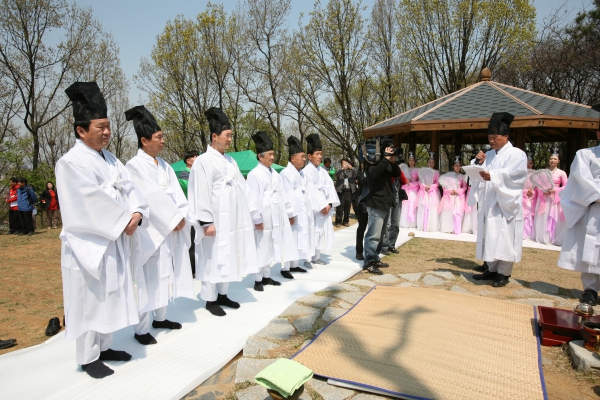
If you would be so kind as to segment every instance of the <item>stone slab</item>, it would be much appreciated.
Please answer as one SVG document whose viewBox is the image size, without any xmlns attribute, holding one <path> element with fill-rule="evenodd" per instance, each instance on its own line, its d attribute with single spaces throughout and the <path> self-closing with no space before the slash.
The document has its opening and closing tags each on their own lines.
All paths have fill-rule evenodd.
<svg viewBox="0 0 600 400">
<path fill-rule="evenodd" d="M 481 296 L 485 296 L 494 295 L 498 293 L 496 292 L 486 290 L 484 291 L 478 292 L 477 294 Z"/>
<path fill-rule="evenodd" d="M 313 307 L 319 308 L 323 308 L 327 306 L 333 301 L 334 301 L 334 298 L 330 297 L 319 296 L 314 294 L 313 294 L 306 296 L 299 299 L 297 301 Z"/>
<path fill-rule="evenodd" d="M 317 392 L 324 400 L 344 400 L 356 393 L 355 391 L 331 385 L 325 382 L 317 380 L 313 378 L 305 384 L 313 390 Z"/>
<path fill-rule="evenodd" d="M 419 285 L 411 282 L 404 282 L 396 286 L 400 287 L 420 287 Z"/>
<path fill-rule="evenodd" d="M 534 290 L 525 288 L 520 288 L 522 289 L 513 290 L 512 294 L 513 293 L 516 296 L 522 297 L 526 297 L 539 296 L 539 292 L 538 292 Z"/>
<path fill-rule="evenodd" d="M 450 288 L 451 291 L 461 293 L 469 293 L 469 291 L 462 287 L 457 285 L 455 285 Z"/>
<path fill-rule="evenodd" d="M 294 326 L 289 323 L 286 318 L 275 318 L 265 327 L 255 334 L 254 336 L 268 339 L 272 339 L 287 340 L 295 331 Z"/>
<path fill-rule="evenodd" d="M 310 314 L 316 312 L 320 311 L 319 310 L 315 308 L 306 306 L 299 303 L 293 303 L 293 304 L 289 306 L 286 310 L 283 311 L 282 315 L 291 315 L 293 316 Z"/>
<path fill-rule="evenodd" d="M 347 283 L 336 283 L 324 289 L 324 291 L 347 291 L 352 292 L 359 291 L 359 289 L 355 286 L 351 285 Z"/>
<path fill-rule="evenodd" d="M 324 320 L 328 322 L 344 314 L 347 310 L 341 308 L 331 307 L 327 307 L 324 312 L 322 318 Z"/>
<path fill-rule="evenodd" d="M 573 297 L 573 298 L 578 299 L 582 298 L 583 292 L 582 290 L 574 289 L 569 289 L 569 291 Z"/>
<path fill-rule="evenodd" d="M 346 282 L 349 284 L 361 287 L 372 287 L 376 285 L 376 283 L 366 279 L 359 279 L 361 280 L 357 280 Z"/>
<path fill-rule="evenodd" d="M 345 301 L 341 301 L 338 305 L 338 307 L 346 309 L 349 309 L 353 307 L 353 304 L 349 303 Z"/>
<path fill-rule="evenodd" d="M 380 400 L 384 397 L 371 394 L 364 393 L 360 393 L 350 399 L 353 400 Z"/>
<path fill-rule="evenodd" d="M 334 296 L 340 299 L 352 304 L 356 304 L 364 295 L 363 293 L 358 292 L 354 292 L 346 293 L 342 292 L 340 293 L 335 293 Z"/>
<path fill-rule="evenodd" d="M 421 273 L 409 273 L 405 274 L 399 274 L 398 276 L 403 279 L 404 279 L 410 282 L 415 282 L 419 280 L 423 274 Z"/>
<path fill-rule="evenodd" d="M 513 301 L 534 306 L 539 306 L 554 307 L 554 303 L 552 300 L 544 298 L 530 298 L 526 299 L 521 299 L 513 300 Z"/>
<path fill-rule="evenodd" d="M 241 358 L 238 362 L 237 368 L 236 372 L 235 383 L 242 383 L 247 381 L 254 382 L 254 378 L 258 373 L 271 364 L 277 360 L 275 359 L 263 359 Z"/>
<path fill-rule="evenodd" d="M 449 271 L 431 271 L 428 273 L 430 273 L 443 278 L 447 280 L 451 280 L 455 279 L 455 277 L 453 273 Z"/>
<path fill-rule="evenodd" d="M 574 340 L 569 342 L 569 353 L 572 363 L 575 368 L 580 371 L 587 371 L 593 369 L 600 369 L 600 357 L 597 353 L 589 351 L 583 347 L 584 340 Z"/>
<path fill-rule="evenodd" d="M 537 281 L 535 282 L 530 283 L 530 288 L 544 294 L 548 294 L 557 295 L 559 292 L 559 287 L 556 285 L 544 282 Z"/>
<path fill-rule="evenodd" d="M 460 273 L 461 279 L 462 279 L 471 283 L 478 285 L 490 284 L 490 281 L 485 281 L 477 280 L 473 279 L 473 277 L 474 273 Z"/>
<path fill-rule="evenodd" d="M 423 282 L 425 286 L 434 286 L 441 285 L 447 283 L 447 281 L 439 277 L 431 275 L 425 275 L 427 276 L 423 277 Z"/>
<path fill-rule="evenodd" d="M 394 283 L 398 281 L 398 277 L 397 279 L 394 275 L 389 274 L 386 274 L 382 275 L 378 275 L 380 276 L 374 275 L 369 277 L 369 280 L 371 280 L 377 283 Z"/>
<path fill-rule="evenodd" d="M 306 332 L 312 329 L 315 322 L 320 314 L 320 311 L 317 311 L 310 314 L 301 317 L 295 320 L 293 323 L 294 326 L 298 332 Z"/>
<path fill-rule="evenodd" d="M 259 385 L 255 385 L 242 390 L 241 390 L 236 393 L 236 398 L 239 400 L 271 400 L 271 398 L 268 394 L 266 388 Z"/>
<path fill-rule="evenodd" d="M 244 348 L 243 353 L 244 357 L 251 357 L 268 356 L 268 351 L 280 347 L 280 345 L 264 339 L 257 338 L 253 336 L 248 339 Z"/>
</svg>

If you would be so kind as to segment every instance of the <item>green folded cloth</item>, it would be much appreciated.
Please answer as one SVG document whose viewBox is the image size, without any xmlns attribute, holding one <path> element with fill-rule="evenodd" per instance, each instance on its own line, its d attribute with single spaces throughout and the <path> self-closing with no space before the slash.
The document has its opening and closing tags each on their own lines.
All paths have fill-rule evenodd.
<svg viewBox="0 0 600 400">
<path fill-rule="evenodd" d="M 276 391 L 286 398 L 293 394 L 299 387 L 312 378 L 313 373 L 310 369 L 295 361 L 287 359 L 281 358 L 260 372 L 255 377 L 255 381 L 262 386 Z"/>
</svg>

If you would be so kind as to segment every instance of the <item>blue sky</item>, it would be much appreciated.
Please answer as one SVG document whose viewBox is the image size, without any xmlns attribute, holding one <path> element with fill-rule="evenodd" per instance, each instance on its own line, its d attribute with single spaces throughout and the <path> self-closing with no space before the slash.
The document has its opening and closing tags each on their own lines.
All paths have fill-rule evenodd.
<svg viewBox="0 0 600 400">
<path fill-rule="evenodd" d="M 130 98 L 133 103 L 139 104 L 141 94 L 132 82 L 133 75 L 137 73 L 141 57 L 149 56 L 156 37 L 163 29 L 167 21 L 181 14 L 190 17 L 194 17 L 205 9 L 208 0 L 102 0 L 75 0 L 79 5 L 92 7 L 96 16 L 101 22 L 106 30 L 114 36 L 120 47 L 120 57 L 123 69 L 131 84 Z M 565 8 L 574 17 L 579 10 L 590 7 L 592 0 L 533 0 L 537 10 L 538 25 L 559 6 L 566 4 Z M 292 11 L 289 19 L 291 27 L 295 27 L 301 13 L 308 14 L 313 8 L 314 1 L 310 0 L 292 0 Z M 212 3 L 222 3 L 227 11 L 232 11 L 236 6 L 239 0 L 232 0 L 216 1 Z M 368 6 L 368 14 L 374 0 L 363 0 L 363 5 Z M 322 0 L 324 4 L 328 0 Z"/>
</svg>

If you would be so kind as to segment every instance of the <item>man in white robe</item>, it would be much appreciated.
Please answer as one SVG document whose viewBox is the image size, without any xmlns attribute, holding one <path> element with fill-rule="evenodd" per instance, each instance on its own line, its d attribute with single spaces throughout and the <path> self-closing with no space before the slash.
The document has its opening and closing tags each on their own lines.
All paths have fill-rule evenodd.
<svg viewBox="0 0 600 400">
<path fill-rule="evenodd" d="M 483 160 L 482 166 L 485 170 L 479 173 L 485 182 L 473 182 L 470 198 L 469 205 L 479 204 L 478 217 L 477 246 L 477 259 L 487 262 L 488 268 L 481 274 L 477 274 L 472 277 L 478 280 L 493 280 L 492 287 L 501 287 L 507 285 L 511 276 L 514 263 L 521 261 L 523 228 L 522 194 L 527 174 L 527 157 L 523 151 L 513 146 L 509 141 L 510 124 L 514 118 L 510 113 L 493 113 L 488 128 L 488 139 L 492 149 L 485 153 L 480 151 L 476 157 L 476 161 Z"/>
<path fill-rule="evenodd" d="M 314 214 L 315 222 L 315 253 L 312 258 L 312 264 L 324 265 L 327 263 L 320 259 L 320 254 L 323 247 L 323 242 L 325 242 L 325 248 L 327 251 L 331 250 L 334 243 L 334 234 L 332 222 L 332 217 L 334 214 L 334 208 L 340 205 L 339 199 L 332 180 L 326 170 L 320 166 L 322 159 L 322 147 L 320 137 L 316 134 L 312 134 L 306 137 L 309 163 L 304 167 L 303 171 L 307 178 L 326 198 L 328 205 L 318 212 Z"/>
<path fill-rule="evenodd" d="M 141 251 L 140 239 L 136 228 L 143 222 L 147 225 L 148 207 L 143 198 L 133 185 L 125 167 L 113 154 L 102 149 L 108 145 L 111 134 L 106 105 L 100 90 L 95 82 L 76 82 L 64 91 L 72 102 L 75 124 L 76 144 L 57 163 L 55 171 L 58 185 L 62 188 L 60 197 L 63 226 L 61 234 L 61 264 L 67 340 L 76 340 L 76 362 L 92 377 L 101 379 L 115 372 L 101 361 L 108 360 L 127 361 L 132 358 L 128 353 L 110 349 L 113 332 L 139 322 L 131 271 L 136 269 L 134 254 Z"/>
<path fill-rule="evenodd" d="M 271 265 L 277 263 L 284 269 L 286 262 L 298 260 L 298 251 L 295 245 L 291 226 L 295 224 L 294 209 L 285 192 L 281 176 L 271 167 L 274 161 L 274 150 L 272 141 L 266 132 L 259 132 L 251 137 L 256 145 L 257 158 L 259 162 L 255 168 L 250 171 L 247 177 L 247 182 L 253 195 L 258 212 L 253 215 L 253 222 L 255 226 L 254 234 L 257 247 L 257 256 L 259 271 L 255 276 L 254 290 L 263 292 L 265 284 L 279 286 L 280 282 L 273 280 L 270 276 Z"/>
<path fill-rule="evenodd" d="M 560 194 L 562 210 L 565 216 L 568 231 L 564 240 L 558 262 L 559 267 L 580 272 L 584 292 L 580 300 L 595 307 L 598 303 L 598 293 L 600 289 L 600 267 L 599 262 L 600 244 L 600 145 L 592 148 L 578 150 L 571 166 L 569 179 L 566 186 Z M 600 112 L 600 104 L 592 108 Z M 595 133 L 600 141 L 600 129 Z"/>
<path fill-rule="evenodd" d="M 254 227 L 252 216 L 258 212 L 254 204 L 250 190 L 235 161 L 223 152 L 230 147 L 233 136 L 228 118 L 221 109 L 213 107 L 205 112 L 211 133 L 211 145 L 207 147 L 207 151 L 196 159 L 191 170 L 188 190 L 189 216 L 196 226 L 196 279 L 202 280 L 201 298 L 207 302 L 205 308 L 214 315 L 221 316 L 227 315 L 221 307 L 239 308 L 240 304 L 227 297 L 229 282 L 236 281 L 250 273 L 258 273 Z"/>
<path fill-rule="evenodd" d="M 154 313 L 153 328 L 180 329 L 182 324 L 166 320 L 167 306 L 171 298 L 184 297 L 196 300 L 188 251 L 190 244 L 189 227 L 186 222 L 188 211 L 188 203 L 171 166 L 157 155 L 164 149 L 164 135 L 152 114 L 143 106 L 137 106 L 125 112 L 126 119 L 133 122 L 138 141 L 139 150 L 136 156 L 126 163 L 126 167 L 136 187 L 144 197 L 150 209 L 148 232 L 152 239 L 154 252 L 142 258 L 144 280 L 137 283 L 139 299 L 148 299 L 144 302 L 138 301 L 140 321 L 134 328 L 136 341 L 144 345 L 155 344 L 156 340 L 150 333 L 150 316 Z"/>
<path fill-rule="evenodd" d="M 326 207 L 328 203 L 322 192 L 318 191 L 314 185 L 308 181 L 303 171 L 306 163 L 306 156 L 303 148 L 297 137 L 291 136 L 287 139 L 289 150 L 289 163 L 280 173 L 287 196 L 291 200 L 294 210 L 294 218 L 295 222 L 292 226 L 293 242 L 298 250 L 298 259 L 284 264 L 281 275 L 289 280 L 294 278 L 291 272 L 306 272 L 306 270 L 298 266 L 300 260 L 310 261 L 315 253 L 316 236 L 315 231 L 315 214 Z"/>
</svg>

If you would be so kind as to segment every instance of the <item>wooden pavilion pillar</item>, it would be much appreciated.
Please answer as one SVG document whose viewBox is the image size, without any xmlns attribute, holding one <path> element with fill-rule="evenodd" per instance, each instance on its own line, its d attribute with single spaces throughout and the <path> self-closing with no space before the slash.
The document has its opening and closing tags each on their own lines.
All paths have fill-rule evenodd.
<svg viewBox="0 0 600 400">
<path fill-rule="evenodd" d="M 440 142 L 439 138 L 440 136 L 439 131 L 431 131 L 430 150 L 435 152 L 435 164 L 434 168 L 439 170 L 440 160 L 440 153 L 439 148 Z"/>
<path fill-rule="evenodd" d="M 410 133 L 409 131 L 408 144 L 408 151 L 413 153 L 415 156 L 416 158 L 416 132 L 412 131 Z M 408 159 L 408 154 L 407 157 Z"/>
<path fill-rule="evenodd" d="M 515 147 L 516 147 L 524 151 L 525 151 L 526 133 L 526 129 L 524 128 L 518 128 L 516 129 L 515 130 L 515 139 L 514 137 Z"/>
<path fill-rule="evenodd" d="M 462 159 L 462 156 L 461 150 L 462 148 L 462 132 L 456 132 L 455 134 L 454 147 L 454 156 L 460 155 Z M 450 160 L 450 164 L 451 164 L 455 161 L 454 160 Z"/>
</svg>

